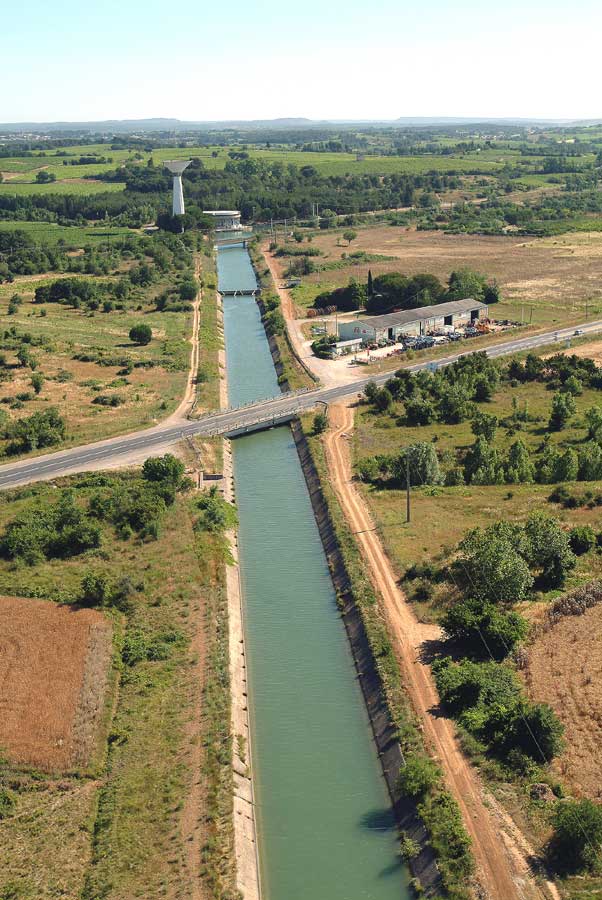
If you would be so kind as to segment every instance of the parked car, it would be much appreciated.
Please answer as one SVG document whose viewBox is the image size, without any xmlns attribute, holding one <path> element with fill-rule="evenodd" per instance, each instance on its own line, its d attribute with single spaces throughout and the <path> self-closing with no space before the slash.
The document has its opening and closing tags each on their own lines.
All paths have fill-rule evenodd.
<svg viewBox="0 0 602 900">
<path fill-rule="evenodd" d="M 575 329 L 574 334 L 574 336 L 578 336 L 584 334 L 583 329 L 577 328 L 579 329 Z"/>
</svg>

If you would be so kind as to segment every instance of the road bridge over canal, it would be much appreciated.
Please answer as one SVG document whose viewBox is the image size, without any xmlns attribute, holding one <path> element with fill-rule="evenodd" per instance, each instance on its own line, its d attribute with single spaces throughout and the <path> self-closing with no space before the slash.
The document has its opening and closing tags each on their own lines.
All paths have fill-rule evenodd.
<svg viewBox="0 0 602 900">
<path fill-rule="evenodd" d="M 164 452 L 183 438 L 195 436 L 207 437 L 220 435 L 234 437 L 286 423 L 301 413 L 315 408 L 321 403 L 326 404 L 362 392 L 370 380 L 382 385 L 391 376 L 390 372 L 382 375 L 360 378 L 353 382 L 339 386 L 287 393 L 257 401 L 243 407 L 232 408 L 210 413 L 198 419 L 179 423 L 167 422 L 139 432 L 4 465 L 0 467 L 0 489 L 5 489 L 41 480 L 45 480 L 72 473 L 126 465 L 142 455 L 149 456 Z M 575 326 L 507 341 L 490 347 L 485 351 L 489 357 L 494 358 L 568 340 L 575 334 Z M 579 326 L 579 331 L 586 335 L 602 332 L 602 319 Z M 446 366 L 472 351 L 468 350 L 436 360 L 437 366 Z M 412 373 L 432 367 L 432 361 L 425 361 L 407 367 Z"/>
</svg>

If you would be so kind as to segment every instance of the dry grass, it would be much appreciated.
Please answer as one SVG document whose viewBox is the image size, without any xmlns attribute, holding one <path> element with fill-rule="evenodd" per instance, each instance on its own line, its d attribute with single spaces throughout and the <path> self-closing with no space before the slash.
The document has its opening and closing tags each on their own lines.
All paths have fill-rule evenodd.
<svg viewBox="0 0 602 900">
<path fill-rule="evenodd" d="M 351 276 L 365 281 L 369 268 L 375 277 L 386 272 L 397 271 L 409 275 L 430 271 L 445 282 L 453 270 L 462 267 L 473 268 L 496 280 L 501 285 L 504 302 L 495 307 L 495 316 L 520 318 L 524 302 L 527 321 L 533 304 L 533 323 L 545 324 L 565 321 L 583 316 L 587 298 L 590 312 L 602 307 L 602 233 L 581 233 L 531 240 L 520 237 L 491 237 L 475 235 L 447 235 L 442 232 L 422 232 L 406 227 L 381 226 L 360 230 L 351 247 L 337 246 L 341 234 L 332 231 L 315 235 L 312 245 L 323 251 L 325 256 L 315 261 L 330 262 L 340 259 L 342 254 L 356 251 L 393 256 L 395 260 L 350 265 L 344 268 L 310 275 L 303 282 L 308 285 L 334 286 L 346 284 Z"/>
<path fill-rule="evenodd" d="M 582 616 L 565 616 L 549 630 L 540 632 L 529 652 L 529 661 L 525 676 L 530 696 L 535 700 L 547 702 L 552 706 L 565 726 L 566 750 L 552 765 L 575 794 L 598 800 L 602 800 L 602 710 L 600 702 L 602 695 L 602 605 L 589 608 Z"/>
<path fill-rule="evenodd" d="M 100 612 L 58 605 L 44 600 L 1 597 L 2 632 L 0 636 L 0 743 L 14 765 L 54 771 L 85 767 L 92 756 L 99 737 L 111 654 L 111 624 Z"/>
</svg>

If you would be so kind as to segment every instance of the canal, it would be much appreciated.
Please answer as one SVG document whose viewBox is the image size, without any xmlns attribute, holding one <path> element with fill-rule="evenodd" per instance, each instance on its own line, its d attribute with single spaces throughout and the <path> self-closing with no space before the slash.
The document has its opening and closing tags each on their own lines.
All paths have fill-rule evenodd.
<svg viewBox="0 0 602 900">
<path fill-rule="evenodd" d="M 288 426 L 234 440 L 233 447 L 234 472 L 239 521 L 239 544 L 252 735 L 253 764 L 263 900 L 408 900 L 408 874 L 397 853 L 397 834 L 368 719 L 296 449 Z M 239 404 L 280 393 L 256 301 L 249 295 L 224 298 L 224 319 L 230 404 Z M 236 290 L 235 278 L 242 277 L 241 287 L 248 289 L 248 253 L 241 246 L 218 251 L 219 284 Z"/>
</svg>

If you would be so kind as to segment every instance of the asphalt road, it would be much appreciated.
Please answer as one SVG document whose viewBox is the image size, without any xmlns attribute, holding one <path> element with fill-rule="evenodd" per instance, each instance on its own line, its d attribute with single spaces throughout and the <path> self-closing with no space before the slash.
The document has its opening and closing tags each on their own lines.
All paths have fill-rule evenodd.
<svg viewBox="0 0 602 900">
<path fill-rule="evenodd" d="M 247 406 L 209 414 L 199 420 L 184 422 L 180 425 L 160 425 L 128 435 L 3 465 L 0 469 L 0 489 L 5 489 L 40 480 L 44 480 L 71 473 L 85 471 L 103 464 L 109 467 L 125 463 L 137 454 L 164 452 L 165 448 L 188 436 L 197 435 L 226 435 L 246 429 L 253 430 L 261 423 L 277 423 L 316 406 L 321 402 L 327 403 L 362 392 L 368 382 L 373 381 L 382 384 L 390 378 L 392 372 L 374 377 L 359 378 L 354 382 L 334 387 L 284 394 L 258 401 Z M 574 335 L 575 327 L 566 328 L 517 339 L 495 345 L 485 351 L 489 357 L 494 358 L 563 341 Z M 445 366 L 472 352 L 469 344 L 463 344 L 469 348 L 436 361 L 437 367 Z M 602 332 L 602 319 L 578 326 L 586 334 Z M 433 362 L 421 362 L 406 368 L 412 371 L 428 369 Z"/>
</svg>

